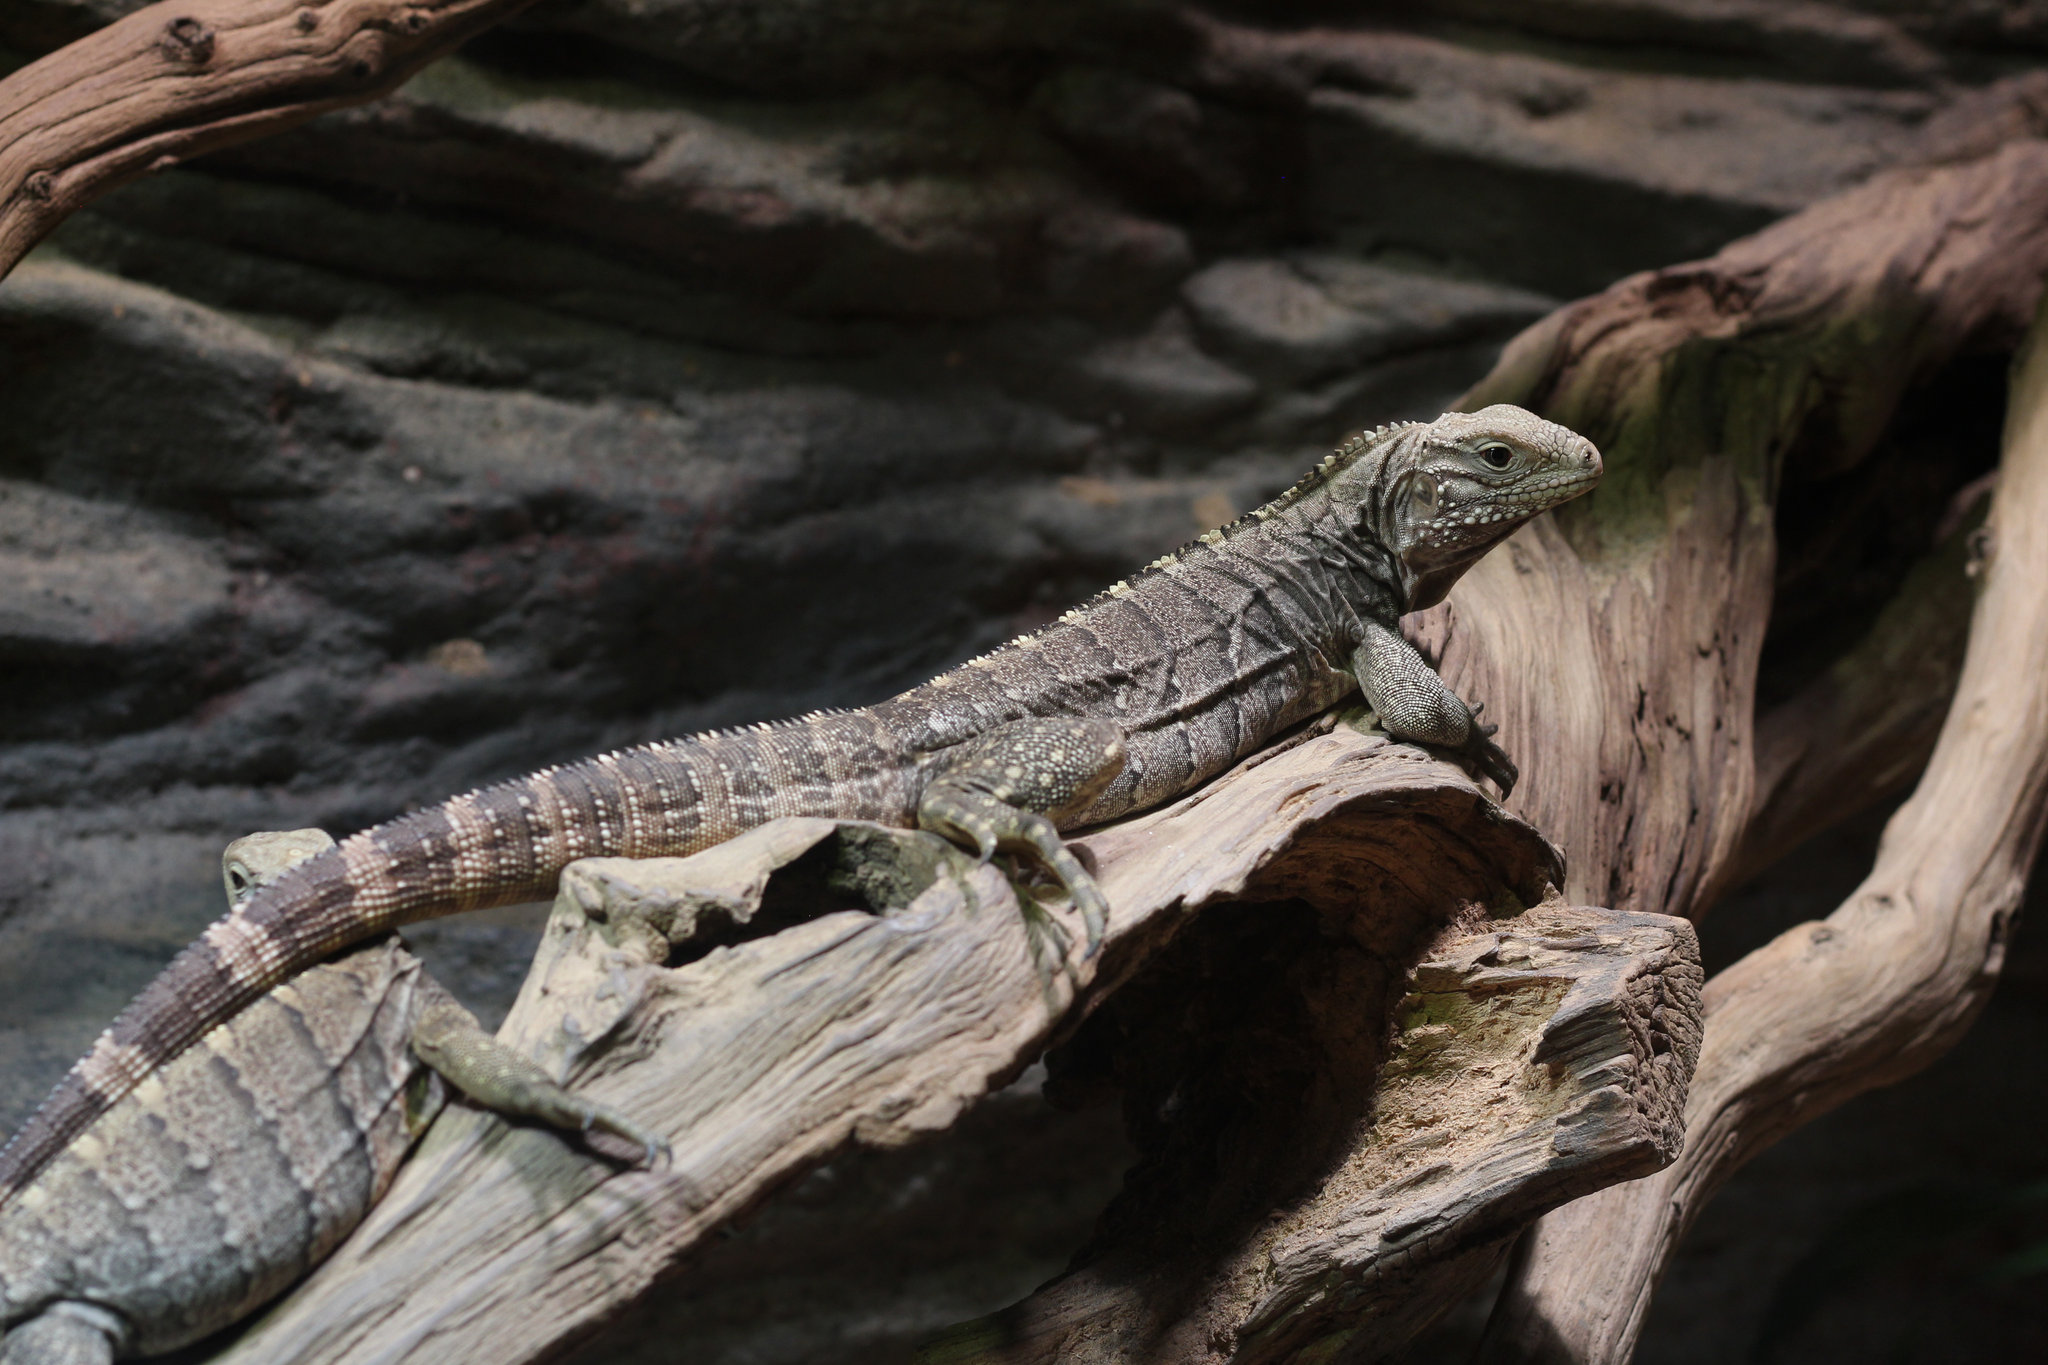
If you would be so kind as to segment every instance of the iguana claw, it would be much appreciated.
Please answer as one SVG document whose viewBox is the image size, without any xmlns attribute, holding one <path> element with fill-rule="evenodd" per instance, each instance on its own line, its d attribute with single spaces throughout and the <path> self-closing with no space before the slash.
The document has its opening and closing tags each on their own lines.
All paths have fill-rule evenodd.
<svg viewBox="0 0 2048 1365">
<path fill-rule="evenodd" d="M 1475 725 L 1468 742 L 1457 751 L 1479 770 L 1480 775 L 1493 781 L 1499 790 L 1503 801 L 1510 796 L 1519 776 L 1519 770 L 1503 749 L 1492 741 L 1491 737 L 1499 727 L 1490 725 L 1482 727 Z"/>
<path fill-rule="evenodd" d="M 1108 904 L 1098 885 L 1062 841 L 1056 822 L 1080 815 L 1124 766 L 1123 732 L 1105 721 L 1074 718 L 1035 718 L 1001 725 L 962 747 L 938 767 L 919 801 L 919 826 L 977 851 L 983 863 L 999 848 L 1032 855 L 1060 882 L 1083 920 L 1086 955 L 1095 954 L 1106 930 Z"/>
<path fill-rule="evenodd" d="M 666 1139 L 641 1127 L 609 1107 L 584 1100 L 582 1117 L 584 1133 L 597 1128 L 642 1147 L 642 1165 L 648 1169 L 672 1161 L 672 1148 Z"/>
</svg>

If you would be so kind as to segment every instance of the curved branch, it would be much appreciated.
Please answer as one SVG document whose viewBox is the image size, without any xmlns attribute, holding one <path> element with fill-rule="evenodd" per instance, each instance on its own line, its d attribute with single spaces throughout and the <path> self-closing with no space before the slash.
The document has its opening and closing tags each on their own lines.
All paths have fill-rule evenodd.
<svg viewBox="0 0 2048 1365">
<path fill-rule="evenodd" d="M 1992 551 L 1959 686 L 1934 755 L 1914 794 L 1888 825 L 1875 868 L 1855 894 L 1824 921 L 1795 927 L 1717 976 L 1708 986 L 1708 1033 L 1688 1106 L 1689 1140 L 1681 1160 L 1654 1177 L 1595 1196 L 1551 1216 L 1522 1248 L 1524 1271 L 1513 1281 L 1489 1334 L 1490 1360 L 1626 1361 L 1663 1262 L 1706 1197 L 1757 1150 L 1858 1093 L 1912 1073 L 1954 1045 L 1996 983 L 2009 931 L 2048 818 L 2048 596 L 2040 588 L 2048 579 L 2048 312 L 2044 315 L 2017 370 L 2000 484 L 1989 522 Z"/>
<path fill-rule="evenodd" d="M 1524 1241 L 1481 1354 L 1483 1361 L 1626 1362 L 1656 1282 L 1686 1225 L 1720 1183 L 1755 1152 L 1851 1096 L 1918 1070 L 1953 1044 L 1986 999 L 2002 962 L 2005 940 L 2048 815 L 2048 600 L 2039 589 L 2048 579 L 2048 324 L 2038 322 L 2013 387 L 2001 481 L 1989 522 L 1991 553 L 1955 700 L 1916 793 L 1889 824 L 1876 867 L 1857 893 L 1827 920 L 1789 931 L 1708 983 L 1708 1032 L 1688 1106 L 1689 1146 L 1678 1162 L 1654 1177 L 1593 1196 L 1545 1218 Z M 2042 148 L 2014 150 L 1972 173 L 1984 183 L 2027 162 L 2037 167 L 2023 198 L 2040 199 Z M 2045 262 L 2037 246 L 2005 274 L 2010 298 L 2037 298 Z M 1931 259 L 1988 225 L 1987 217 L 1959 215 L 1941 222 Z"/>
<path fill-rule="evenodd" d="M 1491 924 L 1480 906 L 1535 901 L 1560 874 L 1554 851 L 1530 827 L 1500 813 L 1458 769 L 1341 725 L 1257 757 L 1189 798 L 1079 840 L 1113 906 L 1109 934 L 1098 958 L 1018 905 L 1008 881 L 925 836 L 817 821 L 780 821 L 688 859 L 587 861 L 571 867 L 536 966 L 501 1035 L 573 1077 L 577 1087 L 673 1138 L 670 1170 L 616 1169 L 555 1137 L 470 1111 L 444 1117 L 352 1240 L 226 1354 L 225 1360 L 530 1359 L 623 1302 L 778 1185 L 852 1142 L 888 1146 L 945 1126 L 1182 937 L 1200 906 L 1219 900 L 1296 898 L 1293 938 L 1261 920 L 1249 938 L 1305 973 L 1344 959 L 1319 1006 L 1352 1020 L 1345 1035 L 1377 1063 L 1404 973 L 1454 919 L 1414 989 L 1482 1011 L 1519 999 L 1496 1079 L 1477 1081 L 1441 1134 L 1472 1160 L 1448 1170 L 1432 1141 L 1368 1141 L 1364 1168 L 1305 1202 L 1295 1223 L 1255 1222 L 1263 1235 L 1292 1228 L 1292 1292 L 1241 1305 L 1238 1325 L 1279 1338 L 1328 1330 L 1358 1303 L 1310 1291 L 1348 1276 L 1371 1284 L 1383 1303 L 1435 1310 L 1447 1299 L 1406 1294 L 1421 1274 L 1483 1274 L 1537 1210 L 1668 1161 L 1697 1028 L 1697 948 L 1682 922 L 1551 905 Z M 941 874 L 900 913 L 830 913 L 667 967 L 667 944 L 699 924 L 763 932 L 764 889 L 831 839 L 925 841 Z M 1339 1144 L 1370 1095 L 1371 1068 L 1336 1068 L 1345 1100 L 1318 1109 L 1306 1095 L 1287 1132 L 1315 1148 Z M 1448 1038 L 1424 1019 L 1410 1028 L 1414 1071 L 1447 1045 L 1487 1046 L 1481 1030 Z M 1146 1306 L 1169 1316 L 1185 1296 L 1167 1293 Z M 1227 1238 L 1207 1249 L 1223 1260 L 1244 1250 Z M 1405 1177 L 1399 1199 L 1374 1194 Z"/>
<path fill-rule="evenodd" d="M 331 109 L 362 103 L 392 90 L 429 61 L 529 4 L 531 0 L 169 0 L 137 11 L 28 65 L 0 81 L 0 278 L 64 218 L 119 184 L 216 148 L 266 135 Z"/>
<path fill-rule="evenodd" d="M 1730 883 L 1756 798 L 1754 679 L 1769 615 L 1776 551 L 1772 514 L 1782 461 L 1792 455 L 1810 468 L 1850 469 L 1873 450 L 1903 397 L 1963 353 L 2010 348 L 2024 332 L 2048 270 L 2048 143 L 2029 141 L 1967 166 L 1891 173 L 1740 241 L 1708 260 L 1637 276 L 1560 311 L 1520 336 L 1463 405 L 1518 401 L 1591 436 L 1607 457 L 1607 475 L 1595 493 L 1533 524 L 1474 567 L 1444 605 L 1418 619 L 1415 633 L 1461 696 L 1482 701 L 1526 773 L 1511 805 L 1563 848 L 1571 861 L 1570 900 L 1692 916 Z"/>
</svg>

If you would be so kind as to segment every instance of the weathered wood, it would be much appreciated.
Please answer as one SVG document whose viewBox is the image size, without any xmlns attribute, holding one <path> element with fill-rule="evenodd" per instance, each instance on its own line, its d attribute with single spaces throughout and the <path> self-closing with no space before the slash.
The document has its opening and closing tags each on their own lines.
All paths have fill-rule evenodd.
<svg viewBox="0 0 2048 1365">
<path fill-rule="evenodd" d="M 1503 722 L 1503 738 L 1526 761 L 1517 803 L 1582 851 L 1567 898 L 1615 898 L 1624 909 L 1698 909 L 1730 875 L 1754 805 L 1750 713 L 1756 659 L 1769 602 L 1771 496 L 1784 458 L 1854 467 L 1904 395 L 1969 348 L 1998 347 L 2022 327 L 2048 265 L 2048 147 L 2025 143 L 1980 164 L 1892 177 L 1732 247 L 1715 260 L 1627 282 L 1563 312 L 1516 345 L 1473 401 L 1529 401 L 1597 434 L 1610 456 L 1609 482 L 1589 508 L 1534 527 L 1483 564 L 1423 632 L 1443 647 L 1447 675 Z M 1374 940 L 1366 954 L 1413 961 L 1430 899 L 1491 901 L 1478 893 L 1471 854 L 1401 839 L 1375 847 L 1396 826 L 1457 830 L 1469 839 L 1473 807 L 1456 786 L 1392 784 L 1368 799 L 1340 764 L 1333 776 L 1292 768 L 1343 738 L 1324 736 L 1170 809 L 1090 840 L 1120 915 L 1110 945 L 1091 968 L 1072 962 L 1074 994 L 1047 1007 L 1020 941 L 990 955 L 1008 964 L 1002 988 L 1036 1013 L 1009 1066 L 1156 956 L 1172 990 L 1168 942 L 1205 898 L 1300 897 L 1323 912 L 1376 897 L 1408 934 Z M 444 1349 L 499 1320 L 497 1304 L 541 1305 L 566 1330 L 586 1314 L 547 1296 L 581 1278 L 491 1263 L 493 1213 L 470 1192 L 503 1188 L 456 1151 L 420 1168 L 459 1190 L 444 1216 L 413 1186 L 365 1238 L 252 1340 L 315 1345 L 329 1357 L 353 1341 L 365 1351 Z M 801 1130 L 817 1140 L 759 1139 L 694 1200 L 635 1194 L 640 1231 L 594 1237 L 567 1259 L 630 1293 L 650 1272 L 627 1272 L 605 1258 L 630 1234 L 652 1247 L 646 1264 L 679 1258 L 716 1221 L 852 1134 L 900 1132 L 900 1123 L 857 1104 Z M 1206 1247 L 1227 1262 L 1251 1205 L 1277 1187 L 1296 1203 L 1341 1159 L 1346 1128 L 1370 1108 L 1370 1069 L 1308 1066 L 1347 1084 L 1254 1092 L 1290 1107 L 1285 1122 L 1323 1137 L 1261 1170 L 1259 1148 L 1216 1146 L 1273 1122 L 1273 1111 L 1181 1132 L 1201 1134 L 1215 1151 L 1255 1152 L 1207 1197 L 1217 1206 Z M 1293 802 L 1330 805 L 1248 861 L 1242 834 L 1189 823 L 1212 802 L 1253 801 L 1256 827 L 1287 806 L 1266 783 L 1291 774 Z M 1214 1314 L 1249 1311 L 1202 1297 L 1230 1278 L 1163 1261 L 1155 1282 L 1180 1303 L 1143 1309 L 1163 1331 Z M 406 1258 L 428 1264 L 452 1297 L 394 1305 L 376 1301 L 399 1235 Z M 960 1069 L 936 1088 L 902 1093 L 937 1114 L 1003 1073 L 998 1052 L 954 1055 Z M 1132 1112 L 1215 1058 L 1169 1057 L 1149 1070 L 1141 1049 Z M 1237 955 L 1295 989 L 1301 968 L 1256 954 L 1265 933 L 1246 934 Z M 1148 977 L 1103 1017 L 1144 1023 Z M 1352 968 L 1318 938 L 1322 972 L 1340 984 Z M 1286 1049 L 1244 1046 L 1269 1073 L 1285 1069 Z M 601 1097 L 621 1102 L 633 1074 L 597 1080 Z M 1209 1070 L 1218 1079 L 1258 1074 L 1251 1061 Z M 737 1031 L 769 1037 L 773 1010 Z M 307 1326 L 348 1299 L 321 1338 Z M 1200 959 L 1204 935 L 1185 934 L 1181 946 Z M 1448 869 L 1444 885 L 1428 885 L 1417 870 Z M 731 951 L 756 956 L 788 934 Z M 579 1194 L 571 1206 L 596 1213 L 603 1201 Z M 1213 938 L 1205 970 L 1225 971 Z M 768 1103 L 768 1088 L 750 1087 L 744 1099 Z"/>
<path fill-rule="evenodd" d="M 1851 469 L 1873 449 L 1901 402 L 1961 356 L 2011 346 L 2024 331 L 2048 271 L 2048 145 L 2026 141 L 1970 166 L 1889 175 L 1732 246 L 1711 260 L 1638 277 L 1554 315 L 1511 346 L 1498 369 L 1466 401 L 1519 401 L 1593 435 L 1609 461 L 1603 488 L 1483 561 L 1419 633 L 1444 653 L 1444 674 L 1463 695 L 1482 697 L 1532 774 L 1512 803 L 1575 856 L 1567 896 L 1626 908 L 1696 915 L 1736 876 L 1757 815 L 1753 726 L 1755 669 L 1770 605 L 1773 499 L 1787 457 L 1827 470 Z M 1712 1188 L 1667 1176 L 1654 1183 L 1674 1202 L 1652 1219 L 1618 1193 L 1548 1217 L 1512 1280 L 1493 1359 L 1625 1360 L 1674 1234 Z M 1816 1095 L 1838 1099 L 1880 1079 L 1863 1068 L 1852 1016 L 1870 997 L 1862 987 L 1830 1000 L 1788 966 L 1784 989 L 1820 1031 L 1790 1027 L 1798 1011 L 1754 983 L 1760 965 L 1743 969 L 1751 987 L 1707 996 L 1779 1029 L 1774 1056 L 1802 1056 Z M 1819 1109 L 1787 1104 L 1738 1106 L 1746 1138 L 1727 1153 L 1730 1164 Z M 1888 1078 L 1923 1063 L 1956 1034 L 1929 1023 L 1929 1047 L 1894 1048 Z M 1748 1025 L 1710 1022 L 1705 1055 L 1716 1056 L 1715 1026 L 1748 1039 Z M 1873 756 L 1837 748 L 1844 773 Z M 1942 1010 L 1967 1018 L 1975 988 Z M 1966 948 L 1971 974 L 1996 967 Z M 1910 717 L 1887 720 L 1909 744 Z M 1816 817 L 1813 800 L 1800 797 L 1801 819 Z M 1865 716 L 1885 699 L 1862 692 Z M 1712 1132 L 1711 1108 L 1689 1109 Z M 1818 1084 L 1839 1065 L 1843 1086 Z"/>
<path fill-rule="evenodd" d="M 2048 315 L 2043 315 L 2015 372 L 2000 483 L 1988 521 L 1988 547 L 1961 680 L 1931 761 L 1911 797 L 1888 824 L 1875 868 L 1855 893 L 1824 921 L 1796 926 L 1717 976 L 1707 989 L 1708 1029 L 1688 1113 L 1690 1139 L 1682 1160 L 1650 1179 L 1602 1193 L 1554 1215 L 1532 1235 L 1490 1331 L 1486 1360 L 1626 1362 L 1660 1271 L 1692 1216 L 1723 1180 L 1759 1149 L 1859 1092 L 1913 1073 L 1954 1044 L 1990 996 L 2032 863 L 2048 823 L 2048 511 Z"/>
<path fill-rule="evenodd" d="M 1546 908 L 1496 929 L 1482 907 L 1520 908 L 1560 875 L 1553 850 L 1527 825 L 1505 816 L 1458 771 L 1405 747 L 1340 726 L 1248 764 L 1189 798 L 1082 840 L 1114 907 L 1107 943 L 1094 961 L 1041 911 L 1020 913 L 1007 880 L 941 849 L 939 864 L 958 867 L 894 915 L 833 912 L 665 968 L 638 931 L 603 938 L 591 924 L 629 904 L 724 925 L 747 919 L 771 868 L 793 865 L 837 827 L 824 821 L 778 823 L 688 860 L 578 863 L 569 875 L 532 976 L 502 1035 L 549 1059 L 579 1087 L 674 1137 L 676 1156 L 669 1170 L 625 1170 L 544 1134 L 468 1111 L 444 1117 L 358 1236 L 226 1354 L 226 1360 L 532 1359 L 636 1292 L 772 1189 L 853 1141 L 886 1146 L 945 1125 L 1156 956 L 1212 901 L 1287 896 L 1342 909 L 1348 935 L 1293 937 L 1310 961 L 1346 952 L 1365 959 L 1360 934 L 1419 953 L 1454 915 L 1470 925 L 1422 989 L 1489 991 L 1522 1030 L 1503 1058 L 1537 1047 L 1549 1018 L 1552 1055 L 1509 1065 L 1497 1136 L 1526 1153 L 1504 1173 L 1448 1180 L 1422 1152 L 1380 1142 L 1359 1179 L 1411 1177 L 1406 1230 L 1383 1247 L 1370 1192 L 1355 1181 L 1326 1191 L 1322 1217 L 1347 1209 L 1364 1272 L 1398 1284 L 1391 1267 L 1502 1239 L 1538 1206 L 1664 1160 L 1675 1136 L 1667 1121 L 1687 1071 L 1689 936 L 1681 924 Z M 1323 1002 L 1351 1016 L 1345 1033 L 1383 1051 L 1402 971 L 1379 1000 Z M 1584 1149 L 1545 1155 L 1585 1122 L 1606 1136 Z M 1405 1057 L 1460 1044 L 1417 1025 Z M 1559 926 L 1602 926 L 1582 950 L 1560 951 Z M 1318 1249 L 1303 1242 L 1297 1265 L 1306 1287 Z M 1581 1098 L 1589 1107 L 1559 1127 L 1558 1112 Z M 1346 1078 L 1362 1098 L 1370 1077 Z M 1276 1300 L 1270 1312 L 1306 1321 Z"/>
<path fill-rule="evenodd" d="M 1367 1361 L 1387 1355 L 1492 1272 L 1520 1227 L 1545 1208 L 1663 1166 L 1684 1140 L 1678 1112 L 1696 1049 L 1697 944 L 1684 921 L 1551 903 L 1507 919 L 1452 927 L 1405 976 L 1392 1044 L 1355 1018 L 1377 1019 L 1370 968 L 1296 975 L 1306 1011 L 1330 1065 L 1304 1090 L 1337 1090 L 1349 1080 L 1367 1101 L 1348 1117 L 1333 1159 L 1310 1103 L 1281 1112 L 1267 1099 L 1224 1126 L 1232 1170 L 1204 1181 L 1216 1125 L 1190 1122 L 1190 1132 L 1154 1146 L 1132 1192 L 1108 1216 L 1113 1231 L 1082 1255 L 1080 1266 L 1013 1309 L 952 1331 L 920 1355 L 925 1363 Z M 1296 1068 L 1305 1037 L 1269 1056 L 1277 1030 L 1258 1019 L 1258 1047 L 1205 1076 L 1177 1076 L 1179 1088 L 1257 1087 L 1257 1071 Z M 1248 1184 L 1258 1195 L 1217 1216 L 1217 1185 Z M 1304 1145 L 1321 1159 L 1303 1180 Z"/>
<path fill-rule="evenodd" d="M 226 145 L 263 136 L 330 109 L 361 103 L 388 92 L 428 62 L 532 0 L 168 0 L 139 10 L 24 67 L 0 82 L 0 278 L 64 218 L 107 191 L 138 176 Z"/>
<path fill-rule="evenodd" d="M 1608 471 L 1595 493 L 1534 524 L 1470 571 L 1445 605 L 1419 618 L 1418 639 L 1442 653 L 1442 673 L 1463 696 L 1483 698 L 1505 744 L 1530 770 L 1511 804 L 1571 857 L 1568 900 L 1690 915 L 1725 889 L 1754 806 L 1754 677 L 1771 604 L 1773 504 L 1786 457 L 1813 469 L 1849 469 L 1870 454 L 1902 400 L 1962 354 L 2011 347 L 2024 332 L 2048 266 L 2048 144 L 2030 140 L 1963 167 L 1892 173 L 1735 243 L 1711 259 L 1636 276 L 1559 311 L 1517 339 L 1464 403 L 1519 402 L 1587 434 L 1601 447 Z"/>
</svg>

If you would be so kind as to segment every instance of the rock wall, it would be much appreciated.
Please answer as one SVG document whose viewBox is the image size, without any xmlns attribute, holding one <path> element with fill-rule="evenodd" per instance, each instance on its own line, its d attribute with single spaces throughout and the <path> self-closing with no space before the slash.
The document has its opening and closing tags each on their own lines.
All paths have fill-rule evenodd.
<svg viewBox="0 0 2048 1365">
<path fill-rule="evenodd" d="M 1627 272 L 1696 255 L 1888 165 L 1958 157 L 2048 125 L 2048 5 L 1987 0 L 1447 0 L 1431 4 L 1099 0 L 592 0 L 543 4 L 377 103 L 134 184 L 67 224 L 0 288 L 0 1116 L 10 1128 L 133 991 L 219 908 L 218 849 L 247 830 L 317 824 L 339 833 L 474 784 L 619 743 L 882 695 L 1047 618 L 1118 573 L 1269 495 L 1356 425 L 1440 411 L 1526 322 Z M 532 919 L 510 912 L 426 929 L 422 947 L 471 1001 L 501 1008 L 522 969 Z M 11 66 L 134 7 L 125 0 L 0 0 L 0 55 Z M 748 1359 L 839 1359 L 816 1331 L 731 1345 Z M 1026 1289 L 1058 1263 L 1052 1252 L 988 1280 Z"/>
</svg>

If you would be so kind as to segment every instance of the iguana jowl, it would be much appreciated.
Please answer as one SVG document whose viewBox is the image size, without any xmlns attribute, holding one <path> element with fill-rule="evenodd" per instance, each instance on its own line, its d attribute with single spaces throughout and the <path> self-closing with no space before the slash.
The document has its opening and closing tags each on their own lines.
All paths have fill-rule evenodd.
<svg viewBox="0 0 2048 1365">
<path fill-rule="evenodd" d="M 1214 775 L 1359 687 L 1390 734 L 1461 753 L 1507 792 L 1517 775 L 1503 751 L 1398 632 L 1399 616 L 1437 603 L 1464 570 L 1528 519 L 1593 487 L 1602 465 L 1590 441 L 1518 408 L 1502 405 L 1354 436 L 1277 500 L 1159 560 L 1051 625 L 876 706 L 633 748 L 488 787 L 362 832 L 283 874 L 183 951 L 116 1020 L 0 1154 L 0 1203 L 11 1197 L 98 1115 L 210 1029 L 309 964 L 393 926 L 479 907 L 546 898 L 562 868 L 577 857 L 685 855 L 782 815 L 832 816 L 929 827 L 988 853 L 1001 846 L 1034 853 L 1064 882 L 1095 941 L 1106 906 L 1057 832 L 1165 801 Z"/>
</svg>

